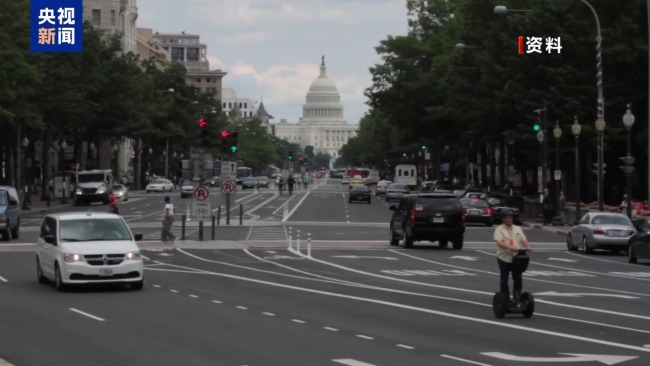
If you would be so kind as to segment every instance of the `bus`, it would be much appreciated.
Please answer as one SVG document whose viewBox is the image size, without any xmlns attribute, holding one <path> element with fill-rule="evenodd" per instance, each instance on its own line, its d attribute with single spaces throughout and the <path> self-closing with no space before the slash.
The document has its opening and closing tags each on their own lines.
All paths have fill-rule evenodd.
<svg viewBox="0 0 650 366">
<path fill-rule="evenodd" d="M 244 178 L 251 177 L 253 177 L 253 172 L 252 168 L 246 167 L 237 167 L 237 177 L 236 181 L 238 185 L 241 185 Z"/>
<path fill-rule="evenodd" d="M 349 168 L 348 170 L 347 168 L 345 175 L 349 176 L 350 178 L 354 178 L 355 176 L 359 176 L 364 179 L 368 178 L 370 174 L 370 170 L 365 168 Z"/>
</svg>

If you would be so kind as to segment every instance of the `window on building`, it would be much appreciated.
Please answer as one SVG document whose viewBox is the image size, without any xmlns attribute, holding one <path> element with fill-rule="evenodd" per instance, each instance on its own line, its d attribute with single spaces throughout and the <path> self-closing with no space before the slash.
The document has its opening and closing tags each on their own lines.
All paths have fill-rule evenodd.
<svg viewBox="0 0 650 366">
<path fill-rule="evenodd" d="M 224 101 L 223 103 L 223 107 L 225 110 L 226 106 L 226 104 Z"/>
<path fill-rule="evenodd" d="M 228 104 L 228 108 L 232 108 L 232 102 L 229 102 Z"/>
<path fill-rule="evenodd" d="M 110 20 L 111 26 L 116 26 L 116 10 L 111 10 L 110 16 Z"/>
<path fill-rule="evenodd" d="M 98 27 L 101 26 L 101 10 L 99 9 L 92 9 L 91 14 L 91 24 Z"/>
<path fill-rule="evenodd" d="M 191 61 L 198 62 L 199 60 L 199 54 L 200 56 L 199 48 L 195 47 L 188 47 L 186 50 L 186 61 Z"/>
<path fill-rule="evenodd" d="M 239 104 L 239 108 L 242 108 L 242 104 L 241 101 Z"/>
<path fill-rule="evenodd" d="M 184 48 L 180 47 L 172 47 L 171 50 L 171 58 L 173 62 L 183 62 L 184 60 Z"/>
<path fill-rule="evenodd" d="M 244 103 L 244 109 L 247 109 L 247 103 Z"/>
</svg>

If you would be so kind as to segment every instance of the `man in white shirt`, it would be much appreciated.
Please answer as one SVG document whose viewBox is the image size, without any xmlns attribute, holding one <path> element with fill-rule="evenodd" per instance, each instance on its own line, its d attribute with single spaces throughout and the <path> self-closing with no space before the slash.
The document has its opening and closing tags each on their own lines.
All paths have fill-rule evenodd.
<svg viewBox="0 0 650 366">
<path fill-rule="evenodd" d="M 500 292 L 506 296 L 510 301 L 510 294 L 508 281 L 510 273 L 512 273 L 513 281 L 513 293 L 515 302 L 519 301 L 519 297 L 523 286 L 522 279 L 522 272 L 517 272 L 512 270 L 512 264 L 515 254 L 523 247 L 530 251 L 532 249 L 521 227 L 513 224 L 513 211 L 508 209 L 503 211 L 503 223 L 496 228 L 494 234 L 494 239 L 497 245 L 497 260 L 500 272 Z"/>
<path fill-rule="evenodd" d="M 170 240 L 172 243 L 177 237 L 171 232 L 171 228 L 174 222 L 174 207 L 170 200 L 169 195 L 164 198 L 165 203 L 163 215 L 163 219 L 161 235 L 161 240 L 164 244 L 168 244 Z"/>
</svg>

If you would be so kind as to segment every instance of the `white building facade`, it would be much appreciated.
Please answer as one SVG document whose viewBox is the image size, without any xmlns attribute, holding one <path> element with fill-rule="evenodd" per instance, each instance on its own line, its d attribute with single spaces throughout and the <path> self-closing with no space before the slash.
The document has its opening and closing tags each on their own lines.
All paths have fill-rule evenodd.
<svg viewBox="0 0 650 366">
<path fill-rule="evenodd" d="M 84 20 L 88 20 L 95 27 L 104 30 L 119 33 L 122 38 L 122 51 L 125 53 L 132 52 L 137 53 L 137 30 L 136 21 L 138 17 L 137 6 L 137 0 L 83 0 L 83 6 Z"/>
<path fill-rule="evenodd" d="M 357 132 L 359 126 L 348 124 L 344 117 L 344 113 L 339 92 L 334 82 L 327 76 L 324 56 L 320 68 L 320 74 L 310 85 L 303 108 L 302 116 L 297 124 L 289 123 L 283 119 L 273 127 L 276 136 L 292 143 L 298 143 L 303 150 L 306 146 L 313 146 L 315 153 L 327 153 L 332 157 L 332 161 L 339 157 L 339 151 Z"/>
</svg>

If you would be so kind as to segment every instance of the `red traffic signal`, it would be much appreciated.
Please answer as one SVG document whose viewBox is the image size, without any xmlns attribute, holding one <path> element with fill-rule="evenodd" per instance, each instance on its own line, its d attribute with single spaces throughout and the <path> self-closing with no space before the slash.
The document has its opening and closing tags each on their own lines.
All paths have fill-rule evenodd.
<svg viewBox="0 0 650 366">
<path fill-rule="evenodd" d="M 205 119 L 201 118 L 198 123 L 198 124 L 200 128 L 204 128 L 208 125 L 208 121 Z"/>
<path fill-rule="evenodd" d="M 303 161 L 303 157 L 299 157 L 299 160 L 302 161 Z"/>
<path fill-rule="evenodd" d="M 229 132 L 226 130 L 222 130 L 221 133 L 221 135 L 223 138 L 227 138 L 229 136 Z"/>
</svg>

